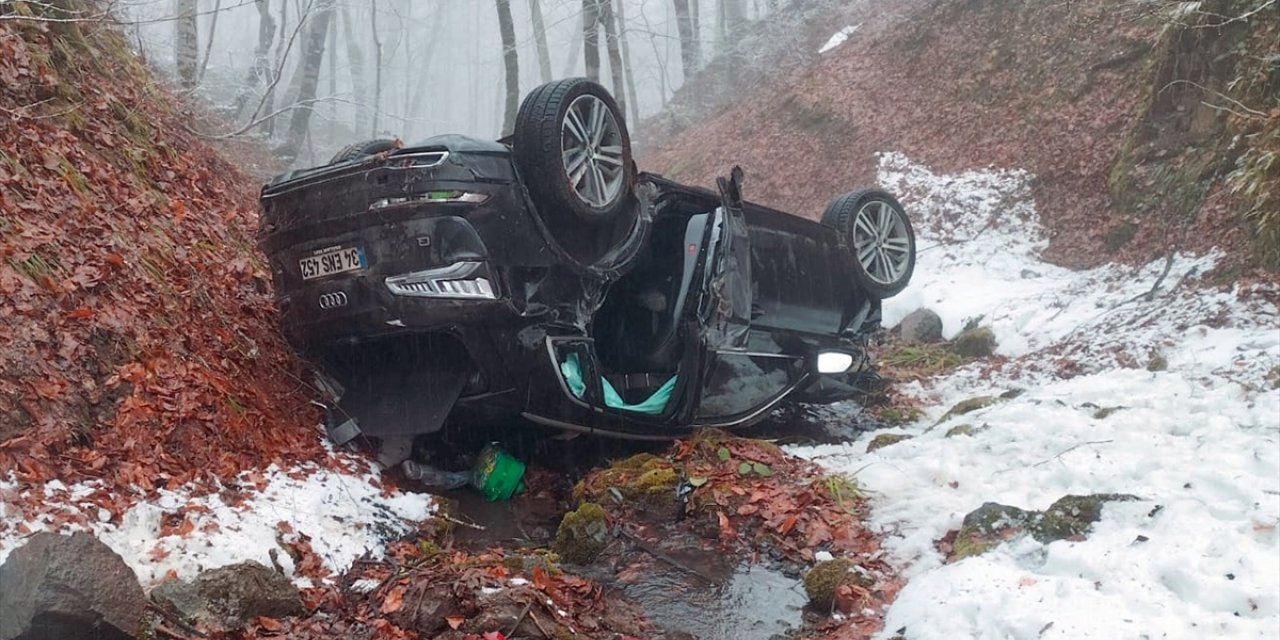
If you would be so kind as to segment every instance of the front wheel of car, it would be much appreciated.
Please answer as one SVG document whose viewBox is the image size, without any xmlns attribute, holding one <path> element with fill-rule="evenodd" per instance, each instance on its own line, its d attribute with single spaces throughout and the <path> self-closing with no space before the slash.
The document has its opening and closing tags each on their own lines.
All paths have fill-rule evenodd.
<svg viewBox="0 0 1280 640">
<path fill-rule="evenodd" d="M 846 193 L 833 200 L 822 216 L 821 223 L 836 229 L 842 249 L 846 252 L 848 265 L 858 285 L 874 298 L 882 299 L 894 296 L 906 287 L 914 271 L 916 252 L 914 232 L 901 204 L 890 194 L 880 189 L 866 189 Z"/>
<path fill-rule="evenodd" d="M 584 78 L 572 78 L 544 84 L 532 91 L 522 102 L 514 127 L 512 145 L 514 157 L 534 203 L 549 221 L 562 222 L 611 223 L 632 206 L 632 190 L 635 183 L 630 139 L 622 114 L 613 98 L 603 86 Z"/>
</svg>

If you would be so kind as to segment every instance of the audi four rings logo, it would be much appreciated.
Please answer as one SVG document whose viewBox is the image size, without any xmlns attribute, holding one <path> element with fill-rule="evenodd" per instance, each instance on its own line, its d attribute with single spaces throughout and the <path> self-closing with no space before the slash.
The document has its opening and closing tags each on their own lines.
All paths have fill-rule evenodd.
<svg viewBox="0 0 1280 640">
<path fill-rule="evenodd" d="M 319 296 L 319 307 L 322 309 L 332 309 L 346 306 L 348 303 L 348 295 L 344 292 L 335 292 L 331 293 L 324 293 Z"/>
</svg>

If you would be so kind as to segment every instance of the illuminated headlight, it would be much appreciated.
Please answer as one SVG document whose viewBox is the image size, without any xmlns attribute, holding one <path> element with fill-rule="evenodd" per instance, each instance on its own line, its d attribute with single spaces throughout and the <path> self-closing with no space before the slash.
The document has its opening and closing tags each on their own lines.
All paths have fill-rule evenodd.
<svg viewBox="0 0 1280 640">
<path fill-rule="evenodd" d="M 464 203 L 479 204 L 484 202 L 490 197 L 486 194 L 454 190 L 447 191 L 434 191 L 418 194 L 412 194 L 405 196 L 382 198 L 372 202 L 369 206 L 370 211 L 398 205 L 424 203 Z"/>
<path fill-rule="evenodd" d="M 471 299 L 497 299 L 490 280 L 475 274 L 482 271 L 483 262 L 468 261 L 455 263 L 446 267 L 398 275 L 386 278 L 385 283 L 391 293 L 402 296 Z"/>
<path fill-rule="evenodd" d="M 855 358 L 850 354 L 842 352 L 828 351 L 819 353 L 817 359 L 817 371 L 822 374 L 834 374 L 843 373 L 849 370 L 852 366 Z"/>
</svg>

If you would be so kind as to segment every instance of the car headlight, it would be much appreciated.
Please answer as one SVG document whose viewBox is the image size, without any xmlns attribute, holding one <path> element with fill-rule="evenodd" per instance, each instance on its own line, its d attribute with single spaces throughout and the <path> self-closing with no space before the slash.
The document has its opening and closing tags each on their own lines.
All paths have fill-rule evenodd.
<svg viewBox="0 0 1280 640">
<path fill-rule="evenodd" d="M 483 262 L 463 261 L 444 267 L 387 277 L 385 283 L 391 293 L 402 296 L 470 299 L 497 299 L 496 293 L 490 281 L 476 272 L 483 272 Z"/>
<path fill-rule="evenodd" d="M 818 354 L 816 367 L 818 372 L 822 374 L 834 374 L 843 373 L 849 370 L 852 366 L 855 358 L 850 354 L 842 352 L 832 351 L 825 351 Z"/>
</svg>

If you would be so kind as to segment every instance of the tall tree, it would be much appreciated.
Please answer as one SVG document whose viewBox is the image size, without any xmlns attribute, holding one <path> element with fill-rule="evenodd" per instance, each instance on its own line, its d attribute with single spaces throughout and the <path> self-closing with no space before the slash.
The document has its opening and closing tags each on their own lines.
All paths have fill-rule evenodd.
<svg viewBox="0 0 1280 640">
<path fill-rule="evenodd" d="M 569 50 L 569 56 L 565 65 L 562 77 L 569 77 L 577 75 L 576 71 L 579 59 L 585 47 L 584 41 L 585 25 L 585 15 L 580 13 L 578 27 L 574 32 L 573 38 Z"/>
<path fill-rule="evenodd" d="M 746 11 L 745 0 L 718 0 L 719 36 L 718 43 L 720 50 L 728 50 L 734 47 L 730 44 L 740 35 L 740 31 L 746 20 Z"/>
<path fill-rule="evenodd" d="M 222 11 L 221 4 L 221 0 L 215 0 L 213 9 L 203 58 L 200 64 L 196 82 L 202 82 L 208 65 L 216 34 L 216 30 L 219 16 Z"/>
<path fill-rule="evenodd" d="M 600 11 L 599 22 L 604 26 L 606 47 L 609 61 L 612 90 L 619 107 L 620 114 L 625 116 L 626 112 L 625 85 L 623 79 L 623 66 L 618 39 L 617 24 L 614 16 L 612 0 L 603 0 L 597 5 Z"/>
<path fill-rule="evenodd" d="M 552 81 L 552 75 L 550 57 L 545 27 L 543 20 L 543 16 L 539 0 L 529 0 L 532 25 L 537 52 L 541 82 L 546 83 Z"/>
<path fill-rule="evenodd" d="M 679 35 L 681 60 L 684 77 L 686 82 L 692 78 L 699 65 L 699 49 L 693 20 L 690 10 L 690 0 L 673 0 L 673 6 L 675 11 L 677 28 Z"/>
<path fill-rule="evenodd" d="M 616 13 L 618 25 L 618 36 L 621 46 L 623 72 L 626 80 L 628 102 L 631 106 L 631 122 L 636 124 L 639 120 L 639 111 L 633 70 L 631 63 L 627 23 L 625 15 L 626 0 L 617 0 Z"/>
<path fill-rule="evenodd" d="M 378 8 L 377 0 L 371 0 L 371 28 L 374 51 L 375 84 L 373 104 L 371 109 L 372 113 L 371 138 L 378 138 L 378 124 L 381 107 L 383 60 L 383 45 L 377 22 Z"/>
<path fill-rule="evenodd" d="M 372 125 L 368 105 L 366 101 L 368 94 L 365 72 L 364 55 L 360 42 L 353 36 L 353 27 L 354 21 L 349 7 L 344 6 L 342 10 L 343 35 L 347 46 L 348 69 L 353 93 L 356 98 L 355 123 L 354 130 L 360 133 Z"/>
<path fill-rule="evenodd" d="M 518 59 L 517 48 L 510 6 L 510 0 L 495 0 L 498 17 L 499 30 L 504 51 L 505 83 L 505 105 L 502 132 L 503 136 L 510 134 L 513 130 L 520 96 Z"/>
<path fill-rule="evenodd" d="M 176 0 L 175 39 L 174 38 L 176 67 L 181 85 L 187 89 L 193 89 L 198 84 L 199 68 L 199 34 L 197 20 L 197 0 Z"/>
<path fill-rule="evenodd" d="M 276 24 L 270 12 L 270 0 L 254 0 L 259 15 L 258 22 L 258 44 L 254 53 L 254 61 L 235 99 L 236 112 L 238 117 L 251 97 L 261 85 L 272 83 L 273 71 L 269 58 L 271 45 L 275 34 Z"/>
<path fill-rule="evenodd" d="M 597 83 L 600 79 L 600 64 L 598 35 L 599 19 L 599 0 L 583 0 L 583 41 L 584 61 L 586 76 Z"/>
<path fill-rule="evenodd" d="M 309 22 L 306 33 L 305 49 L 295 72 L 301 76 L 298 93 L 285 142 L 276 152 L 283 157 L 292 160 L 297 156 L 307 138 L 322 64 L 325 51 L 329 22 L 333 13 L 334 0 L 316 0 L 310 13 L 306 18 Z"/>
</svg>

